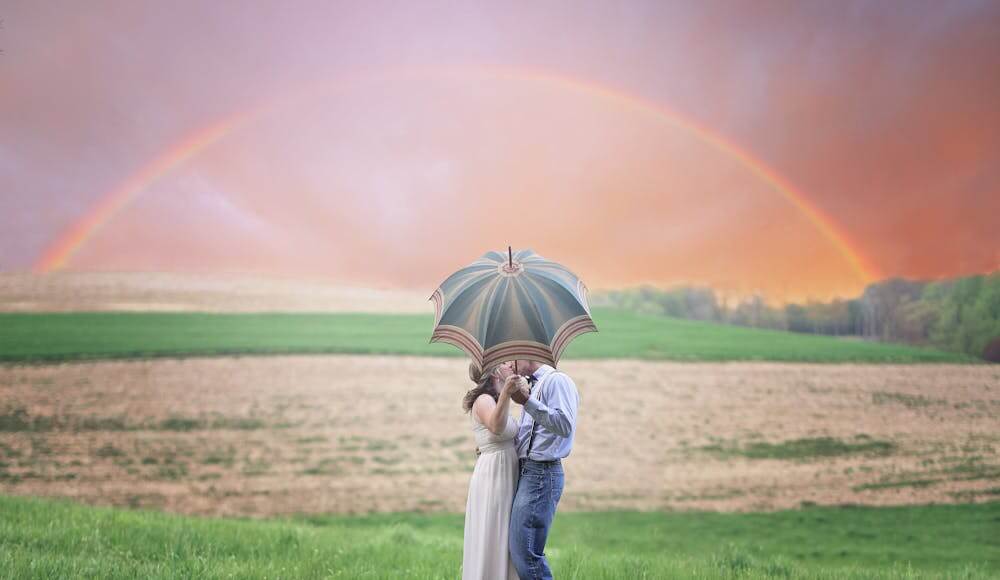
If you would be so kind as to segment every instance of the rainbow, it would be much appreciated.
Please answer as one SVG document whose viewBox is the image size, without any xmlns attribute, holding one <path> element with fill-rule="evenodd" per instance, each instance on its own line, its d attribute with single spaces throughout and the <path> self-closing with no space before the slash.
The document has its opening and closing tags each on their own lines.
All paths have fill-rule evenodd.
<svg viewBox="0 0 1000 580">
<path fill-rule="evenodd" d="M 325 94 L 329 87 L 339 90 L 359 87 L 373 80 L 397 79 L 410 76 L 417 78 L 440 76 L 466 78 L 479 77 L 517 82 L 535 82 L 553 85 L 589 95 L 635 111 L 651 114 L 662 123 L 683 130 L 735 160 L 794 206 L 840 254 L 865 284 L 880 277 L 880 271 L 848 242 L 848 236 L 803 193 L 766 164 L 720 134 L 659 103 L 603 85 L 541 70 L 495 66 L 439 67 L 399 70 L 387 74 L 369 75 L 328 85 L 315 86 L 290 94 L 297 95 Z M 286 100 L 279 99 L 263 106 L 257 106 L 201 128 L 182 138 L 105 195 L 81 218 L 64 230 L 36 261 L 34 271 L 44 273 L 59 270 L 67 266 L 75 253 L 152 183 L 168 174 L 202 151 Z"/>
<path fill-rule="evenodd" d="M 64 268 L 75 253 L 91 239 L 145 189 L 159 179 L 229 133 L 243 123 L 245 115 L 238 114 L 198 129 L 177 142 L 129 177 L 117 187 L 108 192 L 82 217 L 65 229 L 45 251 L 35 264 L 34 271 L 40 273 L 52 272 Z"/>
</svg>

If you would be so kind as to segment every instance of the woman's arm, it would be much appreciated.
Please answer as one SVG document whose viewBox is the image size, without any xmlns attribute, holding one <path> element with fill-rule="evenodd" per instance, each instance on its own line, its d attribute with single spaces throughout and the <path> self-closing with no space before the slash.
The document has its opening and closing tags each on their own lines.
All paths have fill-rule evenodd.
<svg viewBox="0 0 1000 580">
<path fill-rule="evenodd" d="M 486 426 L 490 431 L 497 435 L 502 433 L 506 426 L 509 409 L 510 395 L 508 389 L 503 388 L 496 402 L 491 396 L 484 394 L 479 396 L 473 406 L 473 411 L 482 424 Z M 517 380 L 520 377 L 512 376 L 507 381 Z"/>
</svg>

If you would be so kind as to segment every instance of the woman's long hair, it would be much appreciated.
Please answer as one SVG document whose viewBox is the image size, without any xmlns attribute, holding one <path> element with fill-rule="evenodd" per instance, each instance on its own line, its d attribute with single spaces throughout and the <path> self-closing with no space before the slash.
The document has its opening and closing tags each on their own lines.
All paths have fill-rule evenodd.
<svg viewBox="0 0 1000 580">
<path fill-rule="evenodd" d="M 480 395 L 487 394 L 491 396 L 495 401 L 498 399 L 499 393 L 495 387 L 492 378 L 492 372 L 483 371 L 474 361 L 469 367 L 469 372 L 470 378 L 476 386 L 469 390 L 464 396 L 462 405 L 465 412 L 470 412 L 473 405 Z"/>
</svg>

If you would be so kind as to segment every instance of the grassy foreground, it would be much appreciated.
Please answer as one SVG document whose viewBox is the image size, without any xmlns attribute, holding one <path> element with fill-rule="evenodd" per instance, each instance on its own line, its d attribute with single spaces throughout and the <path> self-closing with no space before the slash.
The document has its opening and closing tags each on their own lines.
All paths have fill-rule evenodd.
<svg viewBox="0 0 1000 580">
<path fill-rule="evenodd" d="M 428 343 L 433 320 L 431 315 L 327 313 L 319 314 L 293 313 L 212 314 L 208 313 L 99 313 L 0 313 L 0 362 L 52 362 L 84 359 L 302 353 L 399 354 L 427 356 L 463 356 L 458 349 L 448 345 Z M 584 335 L 573 342 L 565 355 L 570 358 L 634 358 L 651 360 L 718 361 L 755 360 L 802 362 L 864 362 L 869 363 L 972 362 L 976 359 L 963 355 L 907 346 L 746 328 L 644 315 L 613 309 L 594 309 L 594 318 L 601 332 Z"/>
<path fill-rule="evenodd" d="M 670 513 L 560 513 L 547 550 L 558 578 L 988 578 L 1000 573 L 1000 502 L 991 504 L 886 508 L 814 508 L 764 514 Z M 201 578 L 457 578 L 460 572 L 463 516 L 406 514 L 263 521 L 191 518 L 157 513 L 85 507 L 61 501 L 0 497 L 0 578 L 56 578 L 63 577 L 140 578 L 194 577 Z"/>
</svg>

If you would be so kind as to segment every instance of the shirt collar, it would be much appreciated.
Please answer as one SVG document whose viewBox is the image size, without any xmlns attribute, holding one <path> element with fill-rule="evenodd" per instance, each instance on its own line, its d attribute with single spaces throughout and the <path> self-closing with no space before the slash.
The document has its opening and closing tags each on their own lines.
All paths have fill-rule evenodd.
<svg viewBox="0 0 1000 580">
<path fill-rule="evenodd" d="M 555 370 L 553 367 L 547 364 L 543 364 L 534 372 L 532 376 L 537 380 L 535 381 L 540 381 L 547 375 L 551 372 Z"/>
</svg>

